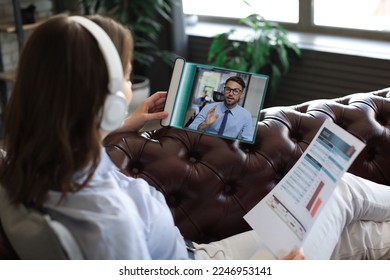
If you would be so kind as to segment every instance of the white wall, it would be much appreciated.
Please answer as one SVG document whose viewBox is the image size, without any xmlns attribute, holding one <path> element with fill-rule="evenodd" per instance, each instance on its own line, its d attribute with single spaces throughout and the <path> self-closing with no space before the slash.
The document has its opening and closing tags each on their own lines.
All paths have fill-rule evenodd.
<svg viewBox="0 0 390 280">
<path fill-rule="evenodd" d="M 10 33 L 0 32 L 0 41 L 2 60 L 3 58 L 4 71 L 12 71 L 16 68 L 19 56 L 19 49 L 17 41 L 17 35 L 14 33 Z M 52 15 L 53 5 L 52 0 L 21 0 L 20 4 L 22 8 L 26 7 L 31 4 L 35 4 L 36 8 L 35 18 L 38 20 Z M 14 22 L 14 13 L 12 1 L 8 0 L 0 0 L 0 22 Z M 29 35 L 33 31 L 25 31 L 25 39 L 27 39 Z"/>
</svg>

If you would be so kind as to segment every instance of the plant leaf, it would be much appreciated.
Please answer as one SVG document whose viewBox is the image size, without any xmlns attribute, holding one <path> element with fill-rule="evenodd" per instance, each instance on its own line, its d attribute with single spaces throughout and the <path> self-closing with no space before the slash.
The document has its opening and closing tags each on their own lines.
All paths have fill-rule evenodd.
<svg viewBox="0 0 390 280">
<path fill-rule="evenodd" d="M 276 50 L 278 54 L 279 59 L 283 67 L 283 73 L 286 74 L 288 72 L 289 68 L 289 63 L 288 54 L 284 46 L 283 45 L 279 45 L 276 49 Z"/>
<path fill-rule="evenodd" d="M 208 59 L 209 61 L 213 61 L 213 60 L 218 54 L 226 49 L 228 49 L 230 44 L 229 39 L 230 34 L 234 31 L 230 31 L 230 32 L 220 34 L 214 37 L 214 38 L 210 46 L 208 54 Z"/>
<path fill-rule="evenodd" d="M 238 41 L 230 40 L 229 37 L 236 30 L 233 29 L 228 32 L 219 34 L 215 36 L 210 46 L 207 60 L 217 66 L 224 67 L 249 72 L 268 74 L 271 72 L 270 89 L 271 93 L 275 94 L 282 75 L 288 72 L 290 65 L 290 50 L 300 58 L 301 52 L 298 46 L 289 40 L 288 35 L 288 31 L 280 24 L 267 20 L 259 14 L 253 14 L 239 20 L 241 23 L 251 28 L 252 33 L 242 40 Z"/>
</svg>

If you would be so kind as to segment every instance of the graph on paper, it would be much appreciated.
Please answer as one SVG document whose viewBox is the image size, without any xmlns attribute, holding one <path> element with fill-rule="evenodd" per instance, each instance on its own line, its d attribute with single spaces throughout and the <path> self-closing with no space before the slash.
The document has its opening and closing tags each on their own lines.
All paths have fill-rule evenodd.
<svg viewBox="0 0 390 280">
<path fill-rule="evenodd" d="M 304 241 L 317 217 L 328 200 L 341 177 L 345 173 L 356 157 L 364 147 L 364 143 L 332 122 L 326 120 L 306 150 L 297 162 L 273 190 L 244 217 L 254 230 L 263 238 L 270 241 L 271 250 L 278 256 L 278 250 L 300 246 Z M 286 232 L 286 236 L 281 240 L 275 241 L 275 233 L 279 231 Z"/>
</svg>

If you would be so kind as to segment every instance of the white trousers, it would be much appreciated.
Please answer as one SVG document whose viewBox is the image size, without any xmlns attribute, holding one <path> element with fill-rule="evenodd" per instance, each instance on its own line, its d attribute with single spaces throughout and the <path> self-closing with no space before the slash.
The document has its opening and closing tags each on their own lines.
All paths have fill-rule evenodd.
<svg viewBox="0 0 390 280">
<path fill-rule="evenodd" d="M 320 214 L 303 246 L 305 259 L 390 259 L 390 186 L 381 185 L 347 173 L 343 177 L 326 205 Z M 236 259 L 240 260 L 251 259 L 276 259 L 269 251 L 263 242 L 254 231 L 249 231 L 207 244 L 194 244 L 196 250 L 195 259 Z"/>
</svg>

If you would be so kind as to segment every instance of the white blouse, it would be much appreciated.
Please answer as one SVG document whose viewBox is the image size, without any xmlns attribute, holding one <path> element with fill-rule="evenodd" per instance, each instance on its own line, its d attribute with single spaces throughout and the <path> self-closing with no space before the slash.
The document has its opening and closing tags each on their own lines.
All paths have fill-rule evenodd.
<svg viewBox="0 0 390 280">
<path fill-rule="evenodd" d="M 44 206 L 52 218 L 67 227 L 76 239 L 86 259 L 189 259 L 184 240 L 174 222 L 170 211 L 162 194 L 142 179 L 136 179 L 123 175 L 111 161 L 102 148 L 101 161 L 88 187 L 75 193 L 69 194 L 59 203 L 62 194 L 55 191 L 50 191 Z"/>
</svg>

